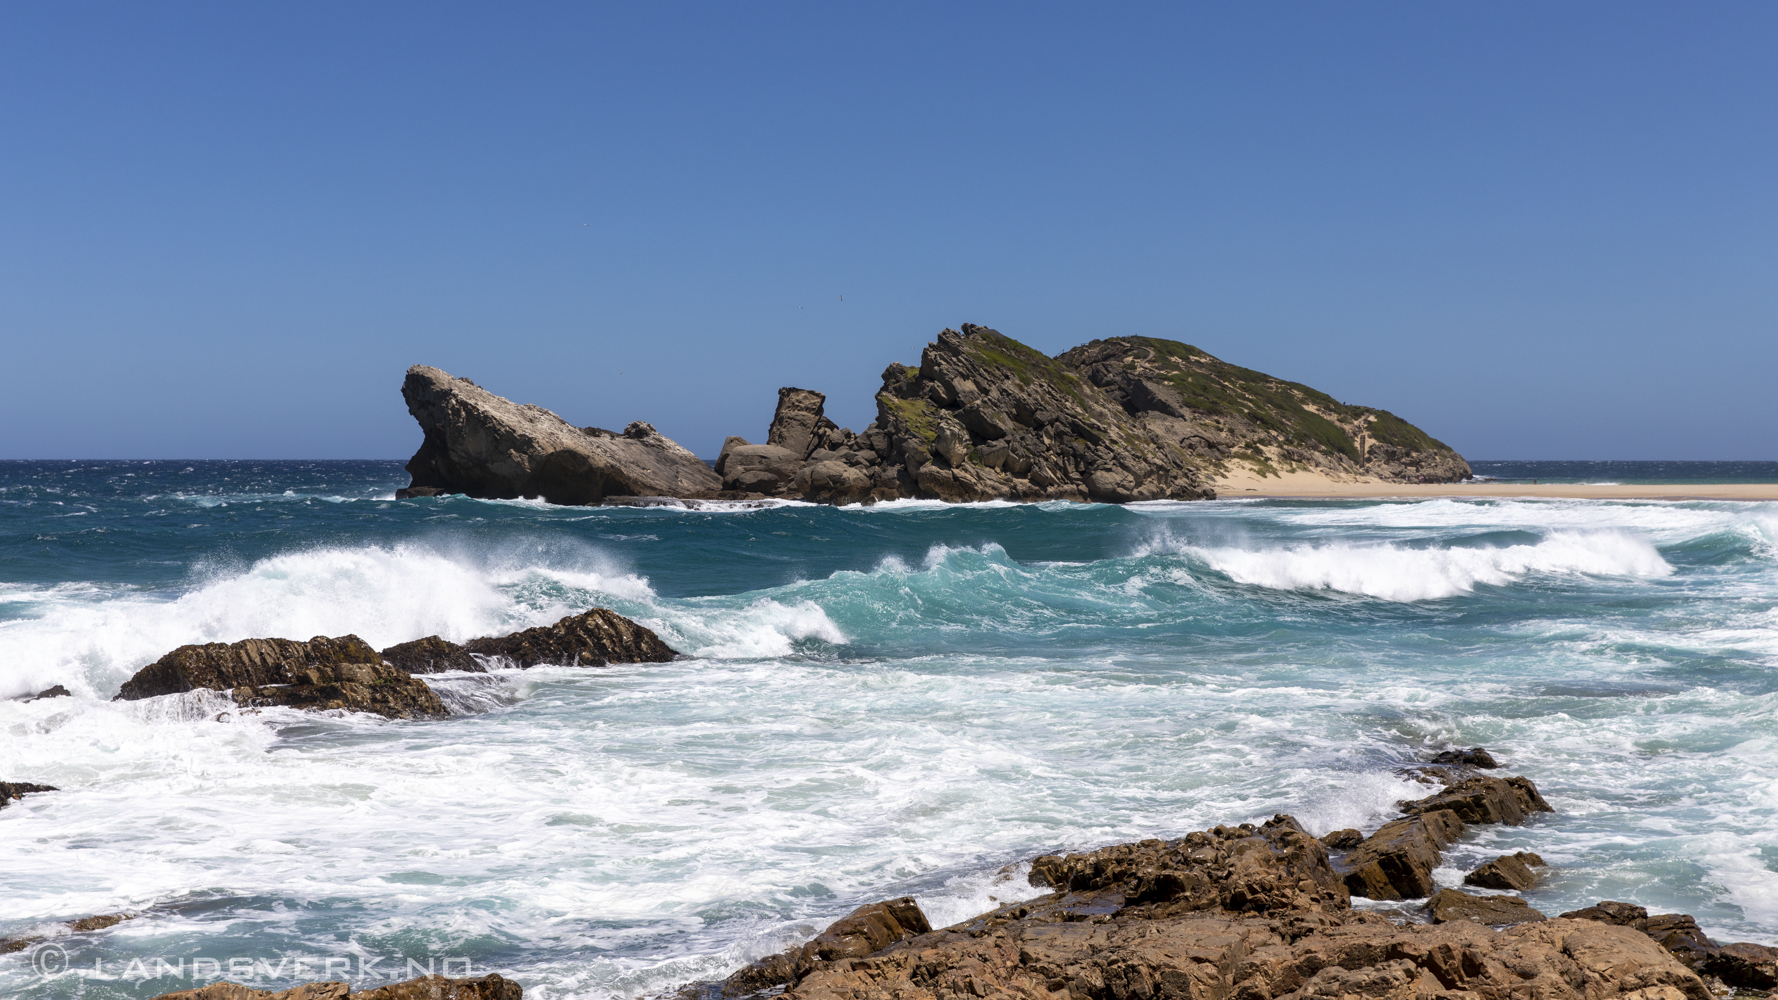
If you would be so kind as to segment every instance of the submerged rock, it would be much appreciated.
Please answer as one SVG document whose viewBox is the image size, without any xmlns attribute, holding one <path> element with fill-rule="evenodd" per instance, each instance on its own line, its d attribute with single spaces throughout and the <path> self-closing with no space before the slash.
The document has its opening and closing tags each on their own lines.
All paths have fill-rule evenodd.
<svg viewBox="0 0 1778 1000">
<path fill-rule="evenodd" d="M 385 664 L 379 654 L 355 634 L 336 638 L 316 637 L 304 643 L 285 639 L 249 639 L 230 644 L 218 643 L 182 646 L 141 670 L 122 686 L 116 700 L 134 700 L 204 688 L 227 692 L 242 707 L 282 706 L 309 709 L 344 709 L 400 718 L 437 717 L 448 713 L 432 689 L 403 670 Z"/>
<path fill-rule="evenodd" d="M 415 366 L 409 369 L 401 392 L 424 435 L 423 444 L 406 466 L 412 480 L 406 496 L 424 495 L 420 490 L 454 492 L 482 498 L 538 497 L 555 504 L 590 504 L 607 495 L 696 495 L 721 489 L 721 479 L 707 464 L 645 422 L 632 422 L 621 434 L 597 428 L 577 428 L 547 409 L 529 404 L 519 405 L 433 367 Z"/>
<path fill-rule="evenodd" d="M 135 913 L 112 913 L 92 916 L 59 923 L 54 933 L 58 934 L 77 933 L 88 933 L 109 928 L 117 924 L 135 917 Z M 48 935 L 38 934 L 4 939 L 0 939 L 0 954 L 9 954 L 18 952 L 48 939 Z"/>
<path fill-rule="evenodd" d="M 504 659 L 519 667 L 529 667 L 540 664 L 599 666 L 615 663 L 667 662 L 679 656 L 651 630 L 608 609 L 594 608 L 582 614 L 566 617 L 549 626 L 533 628 L 502 637 L 472 639 L 461 648 L 478 656 Z"/>
<path fill-rule="evenodd" d="M 424 976 L 405 982 L 351 992 L 349 983 L 339 981 L 310 983 L 286 990 L 264 991 L 229 982 L 220 982 L 192 989 L 163 994 L 153 1000 L 522 1000 L 523 992 L 519 984 L 496 974 L 481 977 L 453 979 L 436 975 Z"/>
<path fill-rule="evenodd" d="M 1431 762 L 1436 764 L 1457 765 L 1481 769 L 1495 769 L 1500 766 L 1492 755 L 1482 746 L 1473 748 L 1442 751 L 1432 757 Z"/>
</svg>

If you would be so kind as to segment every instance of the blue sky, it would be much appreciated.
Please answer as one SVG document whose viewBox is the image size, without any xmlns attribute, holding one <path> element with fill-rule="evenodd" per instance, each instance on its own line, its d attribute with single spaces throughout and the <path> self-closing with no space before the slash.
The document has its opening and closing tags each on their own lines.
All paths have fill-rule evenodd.
<svg viewBox="0 0 1778 1000">
<path fill-rule="evenodd" d="M 406 366 L 428 362 L 586 425 L 645 419 L 706 456 L 731 432 L 761 440 L 780 384 L 822 389 L 837 422 L 862 430 L 885 364 L 911 361 L 942 327 L 980 322 L 1050 352 L 1125 332 L 1183 339 L 1228 360 L 1403 415 L 1473 458 L 1778 459 L 1778 6 L 1770 4 L 1035 4 L 92 4 L 0 4 L 0 457 L 407 457 L 420 438 L 397 393 Z"/>
</svg>

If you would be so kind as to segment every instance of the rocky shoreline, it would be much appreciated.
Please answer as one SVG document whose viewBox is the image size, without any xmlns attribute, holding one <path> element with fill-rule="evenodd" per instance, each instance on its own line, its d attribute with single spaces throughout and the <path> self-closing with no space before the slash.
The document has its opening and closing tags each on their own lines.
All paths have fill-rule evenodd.
<svg viewBox="0 0 1778 1000">
<path fill-rule="evenodd" d="M 1463 876 L 1464 885 L 1499 892 L 1477 893 L 1438 884 L 1442 850 L 1479 824 L 1524 825 L 1553 810 L 1529 778 L 1485 775 L 1499 765 L 1487 751 L 1476 748 L 1439 755 L 1408 775 L 1438 788 L 1430 796 L 1398 802 L 1400 813 L 1368 836 L 1349 828 L 1314 838 L 1291 816 L 1069 854 L 1040 856 L 1029 862 L 1029 884 L 1050 891 L 936 930 L 910 896 L 862 906 L 803 945 L 753 962 L 722 980 L 681 987 L 673 1000 L 741 1000 L 782 996 L 794 1000 L 1368 1000 L 1708 1000 L 1766 995 L 1778 987 L 1778 947 L 1711 941 L 1688 914 L 1652 914 L 1633 904 L 1607 900 L 1550 918 L 1514 893 L 1534 889 L 1548 866 L 1533 852 L 1497 856 Z M 262 991 L 226 982 L 164 995 L 157 1000 L 520 1000 L 520 984 L 497 975 L 455 980 L 435 976 L 353 992 L 345 982 L 312 983 L 282 991 Z M 588 635 L 575 619 L 506 637 L 508 651 Z M 458 648 L 435 638 L 402 645 L 439 663 L 455 663 Z M 138 914 L 111 914 L 68 923 L 69 933 L 97 932 Z M 1417 911 L 1378 912 L 1362 902 L 1425 899 Z M 20 950 L 43 938 L 0 941 L 0 953 Z M 633 648 L 659 653 L 638 633 Z"/>
<path fill-rule="evenodd" d="M 1394 483 L 1443 483 L 1470 479 L 1469 465 L 1455 451 L 1387 411 L 1341 403 L 1314 389 L 1230 365 L 1188 344 L 1144 337 L 1098 339 L 1052 358 L 988 327 L 964 324 L 928 344 L 917 367 L 891 363 L 883 372 L 876 419 L 860 433 L 837 426 L 824 415 L 825 394 L 807 389 L 783 387 L 764 444 L 731 435 L 711 467 L 644 421 L 632 422 L 621 432 L 572 425 L 546 408 L 513 402 L 433 367 L 410 367 L 401 392 L 423 433 L 423 443 L 406 467 L 412 479 L 398 499 L 459 493 L 491 500 L 536 497 L 555 504 L 621 504 L 788 499 L 839 505 L 901 499 L 1129 502 L 1162 499 L 1214 499 L 1213 477 L 1237 467 L 1263 476 L 1305 471 L 1338 482 L 1360 477 Z"/>
</svg>

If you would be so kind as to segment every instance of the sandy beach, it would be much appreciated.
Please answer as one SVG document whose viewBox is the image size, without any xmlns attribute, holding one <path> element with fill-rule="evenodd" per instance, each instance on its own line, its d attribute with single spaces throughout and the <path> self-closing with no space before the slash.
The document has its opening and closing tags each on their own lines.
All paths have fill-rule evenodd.
<svg viewBox="0 0 1778 1000">
<path fill-rule="evenodd" d="M 1247 497 L 1272 498 L 1319 498 L 1342 499 L 1370 498 L 1487 497 L 1525 498 L 1649 500 L 1739 500 L 1762 501 L 1778 500 L 1778 483 L 1684 484 L 1628 485 L 1606 484 L 1538 484 L 1479 482 L 1435 484 L 1399 484 L 1363 479 L 1341 482 L 1308 473 L 1287 473 L 1276 476 L 1233 476 L 1219 479 L 1214 483 L 1219 499 Z"/>
</svg>

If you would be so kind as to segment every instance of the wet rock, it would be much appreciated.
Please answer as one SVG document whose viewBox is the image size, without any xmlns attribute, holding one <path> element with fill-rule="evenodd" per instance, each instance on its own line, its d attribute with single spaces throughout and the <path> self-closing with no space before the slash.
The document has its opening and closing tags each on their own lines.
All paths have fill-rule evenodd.
<svg viewBox="0 0 1778 1000">
<path fill-rule="evenodd" d="M 594 608 L 582 614 L 566 617 L 551 625 L 529 629 L 503 637 L 474 639 L 463 645 L 466 651 L 478 656 L 504 659 L 519 667 L 530 667 L 538 664 L 600 666 L 612 663 L 665 662 L 679 656 L 651 630 L 608 609 Z"/>
<path fill-rule="evenodd" d="M 1443 751 L 1434 755 L 1431 762 L 1436 764 L 1457 765 L 1482 769 L 1495 769 L 1500 766 L 1488 751 L 1481 747 Z"/>
<path fill-rule="evenodd" d="M 61 923 L 56 929 L 55 934 L 74 933 L 88 933 L 109 928 L 117 924 L 134 918 L 137 914 L 129 913 L 114 913 L 87 917 Z M 16 953 L 47 939 L 46 935 L 38 934 L 0 940 L 0 954 Z"/>
<path fill-rule="evenodd" d="M 1637 905 L 1614 901 L 1602 901 L 1590 907 L 1561 914 L 1560 918 L 1592 920 L 1627 927 L 1647 933 L 1649 916 L 1645 908 Z"/>
<path fill-rule="evenodd" d="M 1534 812 L 1554 812 L 1529 779 L 1522 777 L 1502 778 L 1478 776 L 1466 779 L 1450 786 L 1442 793 L 1422 799 L 1398 802 L 1398 807 L 1411 814 L 1423 814 L 1441 810 L 1450 810 L 1466 823 L 1503 823 L 1520 826 Z"/>
<path fill-rule="evenodd" d="M 1330 849 L 1341 850 L 1349 850 L 1360 845 L 1365 838 L 1358 829 L 1347 828 L 1330 832 L 1320 838 L 1322 843 Z"/>
<path fill-rule="evenodd" d="M 384 661 L 411 674 L 423 674 L 450 671 L 472 671 L 485 672 L 485 668 L 462 646 L 435 635 L 399 644 L 384 649 L 379 654 Z"/>
<path fill-rule="evenodd" d="M 64 685 L 58 684 L 32 695 L 19 699 L 26 702 L 32 702 L 43 699 L 61 697 L 71 697 L 71 693 Z"/>
<path fill-rule="evenodd" d="M 520 985 L 497 974 L 482 977 L 453 979 L 435 975 L 421 977 L 410 981 L 352 992 L 346 982 L 318 982 L 278 991 L 263 991 L 228 982 L 220 982 L 193 989 L 163 994 L 153 1000 L 522 1000 L 523 991 Z"/>
<path fill-rule="evenodd" d="M 487 498 L 539 497 L 556 504 L 591 504 L 608 495 L 689 497 L 721 489 L 721 479 L 707 464 L 642 420 L 631 423 L 621 434 L 598 428 L 577 428 L 550 411 L 531 404 L 519 405 L 433 367 L 415 366 L 408 370 L 401 393 L 424 433 L 422 445 L 406 466 L 412 480 L 404 495 L 417 497 L 424 488 Z"/>
<path fill-rule="evenodd" d="M 1428 897 L 1437 889 L 1431 872 L 1440 865 L 1442 848 L 1455 841 L 1463 832 L 1465 823 L 1451 810 L 1436 810 L 1386 824 L 1345 858 L 1344 884 L 1352 895 L 1381 900 Z"/>
<path fill-rule="evenodd" d="M 1464 879 L 1465 884 L 1490 889 L 1523 891 L 1531 888 L 1538 882 L 1538 875 L 1532 868 L 1546 867 L 1543 859 L 1534 853 L 1518 852 L 1512 855 L 1503 855 L 1467 873 Z"/>
<path fill-rule="evenodd" d="M 408 672 L 386 665 L 378 653 L 354 634 L 336 638 L 316 637 L 304 643 L 283 639 L 250 639 L 230 644 L 218 643 L 182 646 L 141 670 L 122 686 L 116 700 L 132 700 L 205 688 L 227 692 L 243 707 L 283 706 L 313 710 L 340 709 L 373 713 L 393 718 L 437 717 L 448 713 L 434 692 Z"/>
<path fill-rule="evenodd" d="M 0 808 L 5 807 L 8 803 L 20 799 L 25 795 L 60 790 L 54 786 L 21 782 L 0 782 Z"/>
<path fill-rule="evenodd" d="M 1512 896 L 1496 895 L 1478 896 L 1447 888 L 1439 891 L 1428 900 L 1427 910 L 1435 924 L 1461 920 L 1466 920 L 1491 926 L 1514 925 L 1547 919 L 1544 914 L 1532 908 L 1522 899 Z"/>
<path fill-rule="evenodd" d="M 421 486 L 417 487 L 398 488 L 395 493 L 395 500 L 418 498 L 424 498 L 450 495 L 451 491 L 442 488 Z"/>
</svg>

